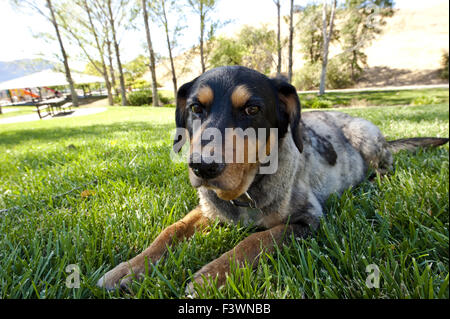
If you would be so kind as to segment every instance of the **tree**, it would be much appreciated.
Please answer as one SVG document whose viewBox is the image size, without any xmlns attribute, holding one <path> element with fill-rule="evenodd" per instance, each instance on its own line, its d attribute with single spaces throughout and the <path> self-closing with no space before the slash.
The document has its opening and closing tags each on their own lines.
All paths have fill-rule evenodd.
<svg viewBox="0 0 450 319">
<path fill-rule="evenodd" d="M 289 53 L 288 62 L 289 60 L 288 69 L 288 80 L 291 84 L 292 80 L 293 58 L 293 43 L 294 29 L 293 25 L 294 13 L 294 0 L 290 0 L 290 9 L 289 30 Z"/>
<path fill-rule="evenodd" d="M 167 47 L 168 47 L 169 57 L 171 68 L 173 86 L 174 92 L 174 96 L 177 97 L 177 79 L 176 72 L 173 55 L 173 47 L 176 43 L 176 38 L 183 28 L 178 24 L 172 29 L 168 19 L 168 14 L 175 11 L 175 0 L 155 0 L 151 2 L 150 10 L 151 9 L 153 14 L 153 18 L 158 21 L 165 31 Z"/>
<path fill-rule="evenodd" d="M 280 75 L 281 73 L 282 54 L 281 51 L 281 32 L 280 17 L 281 19 L 280 9 L 281 7 L 280 0 L 273 0 L 273 1 L 277 8 L 277 53 L 278 57 L 277 66 L 277 75 Z"/>
<path fill-rule="evenodd" d="M 202 73 L 206 72 L 206 64 L 204 43 L 205 41 L 205 33 L 207 29 L 207 25 L 209 21 L 208 17 L 208 13 L 212 11 L 216 6 L 219 0 L 188 0 L 188 3 L 194 12 L 199 15 L 200 29 L 200 35 L 199 39 L 200 45 L 200 56 Z M 214 29 L 219 25 L 218 24 L 210 24 L 210 34 L 209 39 L 212 35 L 214 33 Z"/>
<path fill-rule="evenodd" d="M 112 63 L 112 54 L 111 45 L 114 45 L 117 60 L 119 67 L 119 72 L 123 80 L 123 72 L 120 59 L 117 31 L 124 19 L 128 17 L 128 9 L 127 5 L 128 1 L 122 0 L 112 3 L 111 0 L 77 0 L 73 1 L 59 1 L 59 18 L 68 34 L 75 40 L 89 62 L 90 66 L 96 69 L 104 78 L 107 91 L 109 104 L 113 106 L 112 86 L 117 91 L 115 85 L 115 75 Z M 126 105 L 126 93 L 124 81 L 121 81 L 121 85 L 122 105 Z M 71 10 L 65 10 L 71 4 Z M 110 27 L 112 19 L 114 26 Z"/>
<path fill-rule="evenodd" d="M 87 15 L 89 23 L 90 31 L 94 37 L 96 46 L 99 53 L 100 60 L 102 73 L 105 80 L 105 84 L 107 88 L 107 92 L 109 105 L 114 105 L 113 100 L 111 88 L 111 84 L 108 75 L 108 73 L 104 57 L 105 56 L 104 49 L 104 45 L 100 43 L 99 35 L 97 34 L 96 27 L 94 24 L 93 20 L 90 6 L 88 4 L 87 0 L 83 0 L 82 5 Z"/>
<path fill-rule="evenodd" d="M 102 30 L 101 34 L 103 39 L 103 44 L 106 48 L 105 58 L 108 62 L 108 68 L 111 85 L 112 89 L 114 89 L 114 93 L 117 97 L 119 95 L 119 91 L 116 84 L 116 74 L 114 68 L 113 62 L 114 56 L 112 48 L 112 39 L 109 17 L 109 13 L 103 8 L 105 7 L 104 2 L 92 1 L 92 3 L 96 8 L 95 12 L 95 16 Z M 126 17 L 122 14 L 122 17 L 120 17 L 119 22 Z M 132 20 L 132 18 L 129 19 Z"/>
<path fill-rule="evenodd" d="M 323 4 L 323 12 L 322 16 L 323 24 L 323 45 L 322 66 L 322 70 L 320 80 L 319 96 L 320 95 L 324 94 L 325 91 L 326 73 L 328 61 L 329 44 L 333 33 L 334 22 L 337 0 L 333 0 L 332 3 L 330 18 L 329 23 L 327 20 L 327 4 L 326 0 L 325 0 Z"/>
<path fill-rule="evenodd" d="M 344 6 L 344 22 L 340 31 L 342 40 L 343 52 L 340 57 L 342 62 L 349 65 L 351 72 L 351 77 L 353 81 L 357 80 L 362 71 L 362 67 L 366 64 L 366 56 L 363 49 L 369 45 L 376 35 L 382 32 L 382 28 L 385 24 L 385 18 L 393 15 L 393 0 L 346 0 Z"/>
<path fill-rule="evenodd" d="M 276 36 L 274 31 L 270 30 L 265 26 L 258 28 L 248 26 L 244 26 L 236 38 L 226 38 L 220 37 L 214 41 L 214 49 L 210 61 L 212 67 L 227 65 L 243 65 L 256 70 L 262 73 L 269 74 L 275 62 L 274 55 L 277 49 Z"/>
<path fill-rule="evenodd" d="M 300 19 L 296 26 L 302 32 L 299 34 L 300 50 L 303 54 L 306 63 L 300 71 L 296 73 L 295 83 L 298 88 L 309 89 L 320 88 L 320 84 L 331 83 L 335 86 L 340 84 L 344 85 L 348 84 L 346 75 L 341 73 L 337 63 L 329 61 L 328 54 L 330 44 L 339 39 L 339 30 L 336 29 L 334 22 L 338 13 L 337 3 L 332 0 L 331 11 L 326 1 L 322 1 L 322 3 L 312 2 L 303 7 L 297 7 L 298 12 L 300 12 Z M 329 74 L 330 70 L 334 74 Z"/>
<path fill-rule="evenodd" d="M 28 0 L 12 0 L 11 2 L 16 8 L 20 8 L 24 7 L 24 5 L 30 8 L 34 11 L 37 12 L 51 22 L 55 30 L 56 35 L 59 45 L 63 62 L 66 79 L 69 84 L 72 100 L 73 106 L 78 106 L 78 97 L 77 95 L 69 66 L 68 58 L 62 39 L 56 17 L 55 11 L 53 6 L 51 0 L 46 0 L 46 6 L 49 11 L 49 14 L 46 14 L 41 8 L 38 1 Z"/>
<path fill-rule="evenodd" d="M 246 49 L 243 59 L 243 64 L 260 72 L 268 75 L 271 71 L 272 67 L 275 62 L 274 55 L 277 50 L 277 44 L 275 40 L 276 36 L 275 32 L 273 30 L 269 30 L 267 26 L 262 26 L 261 28 L 257 28 L 249 26 L 244 26 L 241 30 L 238 36 L 239 41 Z"/>
<path fill-rule="evenodd" d="M 151 74 L 152 80 L 152 86 L 153 106 L 156 106 L 155 107 L 159 106 L 159 100 L 157 90 L 156 68 L 154 50 L 153 52 L 153 47 L 151 39 L 151 35 L 148 20 L 147 6 L 147 2 L 146 0 L 142 0 L 142 6 L 144 22 L 146 33 L 147 46 L 148 46 L 150 58 L 150 62 L 149 66 Z"/>
<path fill-rule="evenodd" d="M 297 29 L 301 30 L 299 37 L 300 50 L 309 64 L 314 64 L 320 61 L 322 57 L 323 48 L 322 29 L 322 11 L 319 5 L 315 3 L 311 3 L 301 9 L 301 16 L 296 26 Z M 333 36 L 330 41 L 334 41 L 336 32 L 333 32 Z"/>
<path fill-rule="evenodd" d="M 215 47 L 212 52 L 210 60 L 211 67 L 216 67 L 230 65 L 243 65 L 243 58 L 246 53 L 246 49 L 244 45 L 239 42 L 239 40 L 220 37 L 215 39 L 214 44 Z"/>
<path fill-rule="evenodd" d="M 119 45 L 116 32 L 117 28 L 116 24 L 117 22 L 117 16 L 122 12 L 123 16 L 126 9 L 124 5 L 125 1 L 120 1 L 116 9 L 113 14 L 113 6 L 111 0 L 106 0 L 107 9 L 110 27 L 111 29 L 112 39 L 115 51 L 117 64 L 119 72 L 120 90 L 122 106 L 126 106 L 127 104 L 126 94 L 125 83 L 122 65 L 120 57 L 120 52 Z"/>
<path fill-rule="evenodd" d="M 58 2 L 58 18 L 61 22 L 61 25 L 71 39 L 75 40 L 81 50 L 89 62 L 88 71 L 92 72 L 89 68 L 94 68 L 104 79 L 107 91 L 108 101 L 109 105 L 113 105 L 113 99 L 111 87 L 111 83 L 109 79 L 107 67 L 105 61 L 105 37 L 101 30 L 100 18 L 99 17 L 100 13 L 96 9 L 95 2 L 91 0 L 73 0 L 71 1 L 62 1 Z M 72 10 L 68 11 L 64 9 L 69 5 L 72 5 Z"/>
<path fill-rule="evenodd" d="M 51 20 L 54 26 L 57 37 L 60 47 L 63 58 L 64 67 L 67 81 L 69 84 L 72 100 L 74 106 L 78 106 L 78 96 L 76 92 L 74 87 L 74 83 L 71 76 L 71 72 L 69 67 L 67 55 L 65 50 L 59 30 L 54 11 L 52 5 L 51 0 L 47 0 L 47 7 L 48 7 L 51 14 Z"/>
<path fill-rule="evenodd" d="M 124 74 L 126 86 L 133 86 L 133 85 L 137 80 L 143 76 L 148 69 L 148 59 L 142 54 L 137 57 L 131 61 L 128 62 L 123 65 Z"/>
<path fill-rule="evenodd" d="M 109 37 L 109 27 L 106 32 L 106 37 L 107 55 L 109 63 L 109 72 L 111 80 L 111 85 L 115 92 L 115 95 L 118 96 L 118 91 L 116 86 L 115 73 L 113 63 L 113 58 L 112 49 L 111 45 L 112 45 L 111 41 Z"/>
<path fill-rule="evenodd" d="M 96 76 L 102 76 L 102 73 L 100 72 L 99 71 L 101 67 L 101 63 L 98 61 L 89 61 L 85 66 L 84 73 Z"/>
<path fill-rule="evenodd" d="M 443 79 L 449 79 L 449 55 L 448 51 L 443 51 L 442 54 L 441 62 L 440 77 Z"/>
<path fill-rule="evenodd" d="M 95 67 L 99 73 L 103 76 L 107 90 L 108 101 L 109 105 L 113 105 L 113 99 L 111 87 L 111 83 L 109 79 L 107 67 L 105 61 L 105 54 L 104 50 L 105 40 L 103 35 L 98 33 L 99 26 L 96 18 L 100 14 L 97 12 L 93 12 L 94 8 L 94 5 L 86 0 L 79 0 L 71 2 L 78 6 L 85 15 L 85 18 L 80 15 L 76 15 L 75 10 L 71 10 L 69 18 L 71 19 L 68 23 L 66 18 L 63 17 L 63 12 L 65 12 L 61 6 L 60 17 L 63 21 L 64 28 L 70 33 L 80 46 L 93 67 Z M 88 52 L 86 45 L 94 46 L 97 52 L 98 61 L 95 61 Z M 93 37 L 93 43 L 89 43 L 88 39 L 89 35 Z M 74 26 L 80 26 L 84 28 L 84 31 Z M 62 6 L 67 5 L 63 3 Z"/>
</svg>

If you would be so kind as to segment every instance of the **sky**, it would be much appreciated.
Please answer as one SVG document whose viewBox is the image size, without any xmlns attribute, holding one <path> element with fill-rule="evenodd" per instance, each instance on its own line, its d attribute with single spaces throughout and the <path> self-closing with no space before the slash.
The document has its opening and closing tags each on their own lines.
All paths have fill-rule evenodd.
<svg viewBox="0 0 450 319">
<path fill-rule="evenodd" d="M 46 33 L 54 34 L 53 26 L 44 18 L 36 14 L 27 13 L 12 8 L 7 0 L 0 0 L 0 61 L 10 61 L 20 59 L 41 57 L 50 60 L 55 60 L 59 49 L 57 41 L 44 41 L 33 36 L 33 34 Z M 218 6 L 213 15 L 213 20 L 218 18 L 222 21 L 231 21 L 221 30 L 221 34 L 228 34 L 240 26 L 246 24 L 258 24 L 270 20 L 276 19 L 276 8 L 272 0 L 220 0 Z M 143 27 L 141 30 L 129 32 L 120 40 L 121 54 L 124 63 L 144 52 L 145 36 Z M 198 43 L 199 33 L 199 25 L 198 18 L 186 9 L 184 13 L 185 25 L 184 34 L 177 40 L 184 45 L 178 47 L 179 52 Z M 153 22 L 151 25 L 153 46 L 156 52 L 163 56 L 168 56 L 164 34 Z M 421 8 L 435 5 L 446 0 L 395 0 L 395 8 Z M 67 51 L 71 53 L 71 67 L 78 70 L 83 70 L 85 63 L 80 54 L 75 54 L 80 51 L 76 46 L 65 43 Z M 288 14 L 290 1 L 282 0 L 282 14 Z M 294 4 L 303 5 L 309 0 L 295 0 Z M 174 21 L 179 18 L 172 17 Z M 140 25 L 142 21 L 137 21 Z M 142 18 L 138 15 L 137 19 Z"/>
</svg>

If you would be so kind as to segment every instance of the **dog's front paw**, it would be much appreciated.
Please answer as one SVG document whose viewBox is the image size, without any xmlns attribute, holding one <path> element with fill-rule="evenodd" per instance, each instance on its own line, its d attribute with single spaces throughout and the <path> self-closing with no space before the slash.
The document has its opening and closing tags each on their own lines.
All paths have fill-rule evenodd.
<svg viewBox="0 0 450 319">
<path fill-rule="evenodd" d="M 185 289 L 185 296 L 188 298 L 193 299 L 198 297 L 198 294 L 195 288 L 197 286 L 206 287 L 211 281 L 211 277 L 206 277 L 199 275 L 196 274 L 191 282 L 188 283 Z"/>
<path fill-rule="evenodd" d="M 189 282 L 185 289 L 185 296 L 188 298 L 193 299 L 198 297 L 198 294 L 195 289 L 194 284 L 193 282 Z"/>
<path fill-rule="evenodd" d="M 195 278 L 192 281 L 188 283 L 185 289 L 185 296 L 190 299 L 194 299 L 199 297 L 197 290 L 196 292 L 196 287 L 199 286 L 205 288 L 211 285 L 214 281 L 211 276 L 206 277 L 204 276 L 193 277 Z"/>
<path fill-rule="evenodd" d="M 226 281 L 227 272 L 223 271 L 224 270 L 219 268 L 221 267 L 217 267 L 216 263 L 212 262 L 204 267 L 194 274 L 193 280 L 187 285 L 185 289 L 185 293 L 186 297 L 191 298 L 197 298 L 198 294 L 195 289 L 195 286 L 207 287 L 216 284 L 218 288 L 222 287 Z"/>
<path fill-rule="evenodd" d="M 123 262 L 117 266 L 113 269 L 109 271 L 98 280 L 97 285 L 98 287 L 103 288 L 109 290 L 113 290 L 120 287 L 120 288 L 124 289 L 128 288 L 131 281 L 141 275 L 143 274 L 137 267 L 133 267 L 129 262 Z"/>
</svg>

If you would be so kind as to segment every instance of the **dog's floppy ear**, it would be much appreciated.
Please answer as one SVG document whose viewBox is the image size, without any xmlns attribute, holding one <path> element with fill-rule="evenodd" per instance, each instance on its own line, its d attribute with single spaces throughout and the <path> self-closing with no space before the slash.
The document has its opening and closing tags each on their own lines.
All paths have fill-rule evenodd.
<svg viewBox="0 0 450 319">
<path fill-rule="evenodd" d="M 301 107 L 300 103 L 295 87 L 288 83 L 287 80 L 282 77 L 276 77 L 271 80 L 275 87 L 277 92 L 279 104 L 281 114 L 280 125 L 285 125 L 287 130 L 287 125 L 289 124 L 292 136 L 295 143 L 300 152 L 304 151 L 303 150 L 302 134 L 301 119 Z"/>
<path fill-rule="evenodd" d="M 176 122 L 177 131 L 174 138 L 173 147 L 174 152 L 178 153 L 181 149 L 185 142 L 187 137 L 186 134 L 186 123 L 188 115 L 188 112 L 186 103 L 190 90 L 196 79 L 192 81 L 184 84 L 179 88 L 177 92 L 176 103 L 175 122 Z"/>
</svg>

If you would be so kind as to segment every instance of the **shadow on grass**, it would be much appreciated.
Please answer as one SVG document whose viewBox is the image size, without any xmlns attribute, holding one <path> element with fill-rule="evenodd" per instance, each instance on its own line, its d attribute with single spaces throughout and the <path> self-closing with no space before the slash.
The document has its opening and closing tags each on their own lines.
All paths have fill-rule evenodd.
<svg viewBox="0 0 450 319">
<path fill-rule="evenodd" d="M 88 126 L 72 127 L 65 128 L 61 127 L 16 130 L 3 132 L 0 141 L 0 145 L 6 146 L 17 145 L 23 142 L 35 142 L 36 144 L 50 142 L 63 142 L 67 139 L 82 138 L 99 138 L 116 133 L 130 132 L 137 133 L 141 132 L 149 138 L 148 143 L 152 143 L 161 139 L 161 132 L 168 132 L 173 128 L 173 124 L 154 124 L 142 121 L 143 122 L 118 122 L 110 124 L 101 124 Z"/>
</svg>

